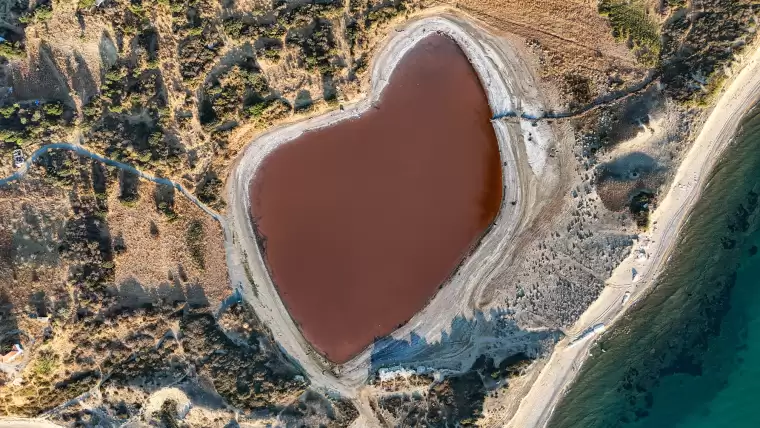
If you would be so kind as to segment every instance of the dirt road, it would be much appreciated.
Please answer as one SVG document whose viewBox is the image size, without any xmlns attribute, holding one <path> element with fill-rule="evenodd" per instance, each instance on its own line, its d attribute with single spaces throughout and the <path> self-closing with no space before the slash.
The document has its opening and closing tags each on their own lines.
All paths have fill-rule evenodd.
<svg viewBox="0 0 760 428">
<path fill-rule="evenodd" d="M 522 401 L 517 412 L 510 422 L 509 427 L 520 428 L 545 427 L 554 408 L 587 356 L 593 340 L 568 348 L 569 341 L 587 328 L 599 323 L 609 326 L 616 321 L 630 304 L 622 306 L 622 297 L 627 290 L 632 293 L 631 302 L 642 297 L 655 280 L 674 248 L 680 230 L 710 177 L 712 169 L 735 134 L 742 119 L 760 98 L 760 48 L 745 63 L 741 71 L 724 92 L 678 170 L 669 191 L 651 217 L 652 230 L 641 235 L 631 254 L 613 273 L 600 297 L 588 308 L 568 333 L 568 338 L 558 345 L 529 392 Z"/>
</svg>

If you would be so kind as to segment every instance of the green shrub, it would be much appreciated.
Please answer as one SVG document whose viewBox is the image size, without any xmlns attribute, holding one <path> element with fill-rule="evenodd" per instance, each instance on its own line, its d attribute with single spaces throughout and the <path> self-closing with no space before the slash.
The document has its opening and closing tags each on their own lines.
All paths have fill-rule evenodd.
<svg viewBox="0 0 760 428">
<path fill-rule="evenodd" d="M 41 22 L 45 22 L 51 18 L 53 13 L 51 5 L 42 5 L 33 10 L 18 18 L 19 22 L 26 24 L 33 22 L 36 23 Z"/>
<path fill-rule="evenodd" d="M 18 103 L 12 105 L 7 106 L 3 107 L 0 107 L 0 115 L 2 115 L 5 119 L 9 119 L 10 118 L 15 114 L 19 107 Z"/>
<path fill-rule="evenodd" d="M 177 219 L 178 215 L 168 203 L 163 201 L 158 204 L 158 210 L 167 217 L 167 220 L 171 222 Z"/>
<path fill-rule="evenodd" d="M 8 41 L 0 43 L 0 56 L 10 59 L 22 59 L 26 57 L 26 54 L 24 50 L 18 42 L 14 43 L 9 43 Z"/>
<path fill-rule="evenodd" d="M 200 36 L 203 32 L 203 28 L 201 27 L 193 27 L 195 28 L 190 28 L 188 31 L 188 36 Z"/>
<path fill-rule="evenodd" d="M 186 244 L 192 260 L 200 269 L 205 269 L 204 247 L 205 233 L 202 221 L 195 220 L 190 223 L 186 232 L 185 238 Z"/>
<path fill-rule="evenodd" d="M 142 18 L 144 14 L 144 10 L 142 6 L 141 5 L 133 4 L 129 4 L 128 9 L 136 16 Z"/>
<path fill-rule="evenodd" d="M 686 7 L 687 1 L 688 0 L 667 0 L 668 7 L 669 6 L 675 8 L 682 8 Z"/>
<path fill-rule="evenodd" d="M 260 102 L 248 107 L 246 111 L 250 117 L 254 118 L 258 118 L 262 116 L 264 112 L 272 103 L 272 101 L 262 101 Z"/>
<path fill-rule="evenodd" d="M 121 82 L 127 75 L 127 70 L 124 68 L 116 68 L 107 72 L 105 76 L 107 82 Z"/>
<path fill-rule="evenodd" d="M 264 75 L 260 73 L 246 73 L 245 76 L 247 81 L 250 85 L 257 93 L 261 94 L 269 91 L 268 83 Z"/>
<path fill-rule="evenodd" d="M 657 65 L 662 46 L 657 24 L 647 15 L 644 4 L 639 0 L 628 2 L 624 0 L 600 0 L 598 10 L 601 15 L 607 17 L 612 28 L 613 36 L 619 41 L 625 41 L 630 43 L 635 54 L 640 62 L 648 66 L 653 67 Z"/>
<path fill-rule="evenodd" d="M 58 102 L 54 102 L 52 103 L 47 103 L 43 105 L 43 110 L 47 115 L 54 116 L 60 116 L 63 114 L 64 110 L 62 103 Z"/>
<path fill-rule="evenodd" d="M 239 38 L 242 34 L 244 29 L 244 24 L 242 21 L 231 19 L 223 21 L 223 29 L 225 33 L 231 37 L 235 38 Z"/>
<path fill-rule="evenodd" d="M 43 353 L 36 362 L 33 368 L 34 373 L 39 376 L 44 377 L 48 376 L 54 372 L 57 366 L 57 357 L 53 354 L 47 353 Z"/>
</svg>

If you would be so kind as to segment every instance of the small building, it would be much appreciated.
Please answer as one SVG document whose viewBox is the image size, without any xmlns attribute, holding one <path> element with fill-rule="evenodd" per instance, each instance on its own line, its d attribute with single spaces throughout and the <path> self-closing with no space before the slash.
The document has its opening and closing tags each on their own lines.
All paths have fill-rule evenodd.
<svg viewBox="0 0 760 428">
<path fill-rule="evenodd" d="M 18 359 L 23 353 L 23 349 L 22 349 L 20 344 L 14 344 L 12 350 L 6 354 L 0 357 L 0 362 L 8 364 L 8 363 L 12 363 Z"/>
<path fill-rule="evenodd" d="M 626 291 L 623 296 L 622 298 L 621 305 L 625 305 L 629 300 L 631 295 L 631 292 L 630 291 Z"/>
<path fill-rule="evenodd" d="M 21 149 L 15 149 L 12 153 L 14 168 L 19 168 L 24 165 L 25 159 L 24 155 Z"/>
</svg>

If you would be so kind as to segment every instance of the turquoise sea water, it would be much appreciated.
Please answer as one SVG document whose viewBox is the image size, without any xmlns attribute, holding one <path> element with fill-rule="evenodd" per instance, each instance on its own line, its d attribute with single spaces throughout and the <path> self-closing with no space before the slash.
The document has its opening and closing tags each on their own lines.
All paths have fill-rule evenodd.
<svg viewBox="0 0 760 428">
<path fill-rule="evenodd" d="M 711 180 L 680 236 L 678 248 L 652 292 L 642 301 L 610 332 L 601 338 L 575 382 L 555 411 L 549 427 L 714 428 L 760 427 L 760 251 L 760 116 L 756 108 L 745 120 L 741 131 L 712 174 Z"/>
</svg>

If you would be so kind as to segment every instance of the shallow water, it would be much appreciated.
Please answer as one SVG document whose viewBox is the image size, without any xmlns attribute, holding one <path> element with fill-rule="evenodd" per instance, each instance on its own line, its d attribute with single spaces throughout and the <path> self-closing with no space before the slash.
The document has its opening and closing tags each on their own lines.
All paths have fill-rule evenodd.
<svg viewBox="0 0 760 428">
<path fill-rule="evenodd" d="M 260 238 L 264 241 L 266 263 L 282 299 L 308 341 L 333 362 L 345 362 L 379 337 L 389 334 L 421 310 L 497 216 L 502 202 L 502 186 L 500 157 L 487 97 L 473 68 L 457 43 L 445 36 L 435 34 L 417 43 L 399 62 L 378 102 L 357 119 L 346 120 L 333 126 L 307 133 L 277 149 L 265 159 L 251 184 L 252 215 Z"/>
<path fill-rule="evenodd" d="M 758 198 L 760 191 L 760 117 L 757 107 L 745 120 L 741 131 L 714 171 L 709 185 L 694 210 L 679 239 L 679 244 L 664 274 L 650 294 L 592 348 L 592 355 L 582 369 L 575 383 L 555 411 L 549 427 L 677 427 L 681 428 L 724 427 L 760 427 L 760 415 L 754 406 L 760 397 L 760 254 L 756 254 L 760 241 Z"/>
</svg>

